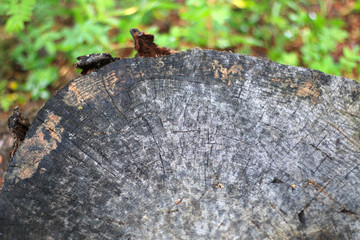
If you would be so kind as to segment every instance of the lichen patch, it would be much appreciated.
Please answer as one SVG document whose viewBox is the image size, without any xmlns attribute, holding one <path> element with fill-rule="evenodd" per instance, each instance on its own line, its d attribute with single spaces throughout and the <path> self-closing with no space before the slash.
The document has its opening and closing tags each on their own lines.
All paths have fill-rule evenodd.
<svg viewBox="0 0 360 240">
<path fill-rule="evenodd" d="M 297 91 L 296 94 L 299 97 L 310 97 L 313 103 L 316 104 L 317 100 L 320 95 L 320 91 L 316 85 L 317 84 L 315 84 L 311 82 L 305 82 L 299 86 Z"/>
<path fill-rule="evenodd" d="M 243 71 L 243 67 L 237 63 L 235 61 L 233 64 L 230 68 L 223 67 L 217 60 L 214 60 L 213 68 L 214 72 L 214 77 L 217 78 L 221 79 L 223 82 L 227 82 L 227 86 L 228 84 L 230 86 L 233 79 L 242 79 L 241 75 L 241 71 Z"/>
<path fill-rule="evenodd" d="M 272 78 L 271 81 L 277 84 L 279 84 L 281 89 L 287 89 L 287 90 L 291 89 L 291 92 L 295 92 L 296 97 L 303 97 L 301 98 L 309 97 L 314 105 L 315 104 L 316 104 L 319 97 L 321 93 L 321 91 L 317 85 L 317 84 L 309 80 L 300 82 L 293 82 L 295 81 L 289 78 L 284 80 L 279 78 Z"/>
</svg>

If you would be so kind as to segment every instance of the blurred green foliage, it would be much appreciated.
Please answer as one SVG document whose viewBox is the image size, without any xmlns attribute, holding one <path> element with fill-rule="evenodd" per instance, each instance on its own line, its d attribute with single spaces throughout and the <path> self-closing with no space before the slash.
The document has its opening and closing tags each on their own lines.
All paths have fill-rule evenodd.
<svg viewBox="0 0 360 240">
<path fill-rule="evenodd" d="M 345 22 L 340 18 L 328 18 L 324 1 L 301 0 L 297 1 L 277 0 L 273 1 L 259 0 L 186 0 L 184 4 L 180 1 L 150 0 L 133 1 L 97 0 L 78 0 L 74 1 L 64 0 L 3 0 L 0 9 L 1 20 L 0 25 L 4 35 L 0 40 L 0 49 L 4 54 L 0 58 L 0 108 L 7 111 L 14 102 L 24 102 L 30 99 L 46 99 L 50 97 L 49 88 L 59 78 L 61 66 L 57 60 L 62 57 L 69 66 L 74 63 L 77 56 L 98 52 L 109 52 L 115 55 L 117 49 L 132 46 L 129 28 L 135 28 L 154 34 L 158 45 L 181 50 L 197 46 L 205 48 L 226 49 L 239 53 L 253 54 L 254 49 L 261 49 L 268 58 L 281 63 L 291 65 L 299 65 L 320 70 L 330 74 L 342 75 L 352 78 L 360 76 L 360 46 L 346 46 L 340 49 L 340 56 L 334 58 L 338 46 L 347 42 L 349 35 L 345 28 Z M 357 0 L 348 13 L 360 11 L 360 0 Z"/>
</svg>

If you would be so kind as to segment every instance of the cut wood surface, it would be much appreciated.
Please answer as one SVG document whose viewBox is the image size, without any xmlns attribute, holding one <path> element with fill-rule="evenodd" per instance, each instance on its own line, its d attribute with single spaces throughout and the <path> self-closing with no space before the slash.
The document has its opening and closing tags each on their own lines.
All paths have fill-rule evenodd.
<svg viewBox="0 0 360 240">
<path fill-rule="evenodd" d="M 360 84 L 352 80 L 328 75 L 318 71 L 283 65 L 259 58 L 209 50 L 195 49 L 165 57 L 122 59 L 109 64 L 99 70 L 75 79 L 50 100 L 39 112 L 10 164 L 0 196 L 0 238 L 7 239 L 360 239 Z"/>
</svg>

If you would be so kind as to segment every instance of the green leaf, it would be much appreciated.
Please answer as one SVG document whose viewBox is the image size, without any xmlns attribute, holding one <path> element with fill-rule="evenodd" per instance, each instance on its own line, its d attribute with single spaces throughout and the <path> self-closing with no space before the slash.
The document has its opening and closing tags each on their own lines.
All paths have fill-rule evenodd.
<svg viewBox="0 0 360 240">
<path fill-rule="evenodd" d="M 299 61 L 298 54 L 295 52 L 291 52 L 289 53 L 285 53 L 281 54 L 281 55 L 280 59 L 276 60 L 280 63 L 288 65 L 297 66 L 299 65 Z"/>
<path fill-rule="evenodd" d="M 0 94 L 3 95 L 5 94 L 5 92 L 7 85 L 7 80 L 1 80 L 0 83 Z"/>
<path fill-rule="evenodd" d="M 58 68 L 54 67 L 47 67 L 49 68 L 38 69 L 33 71 L 29 76 L 25 84 L 24 89 L 26 91 L 31 93 L 32 97 L 32 98 L 36 100 L 40 98 L 45 99 L 49 99 L 47 98 L 51 96 L 46 92 L 47 90 L 48 92 L 47 87 L 56 80 L 58 79 Z"/>
<path fill-rule="evenodd" d="M 2 3 L 0 5 L 0 15 L 6 15 L 6 12 L 8 12 L 10 7 L 11 1 L 12 0 L 2 0 Z"/>
<path fill-rule="evenodd" d="M 238 44 L 246 44 L 246 45 L 262 47 L 264 46 L 263 41 L 260 40 L 250 36 L 234 35 L 236 36 L 233 36 L 229 39 L 230 41 L 233 45 Z"/>
<path fill-rule="evenodd" d="M 7 21 L 5 27 L 5 31 L 10 33 L 17 32 L 18 32 L 24 29 L 24 23 L 30 20 L 36 1 L 34 0 L 21 0 L 19 1 L 12 1 L 10 5 L 6 14 L 10 16 L 10 17 Z"/>
<path fill-rule="evenodd" d="M 1 109 L 5 112 L 9 111 L 10 107 L 11 107 L 15 100 L 16 99 L 11 99 L 9 95 L 6 95 L 0 99 L 0 105 Z"/>
</svg>

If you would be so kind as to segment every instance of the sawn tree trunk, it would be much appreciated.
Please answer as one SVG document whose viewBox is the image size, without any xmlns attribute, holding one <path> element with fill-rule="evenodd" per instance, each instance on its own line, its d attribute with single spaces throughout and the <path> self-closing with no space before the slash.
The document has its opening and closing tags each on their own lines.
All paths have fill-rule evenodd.
<svg viewBox="0 0 360 240">
<path fill-rule="evenodd" d="M 318 71 L 283 65 L 259 58 L 223 52 L 196 49 L 166 57 L 123 59 L 109 64 L 97 71 L 73 80 L 43 107 L 32 124 L 22 145 L 17 151 L 10 165 L 0 197 L 0 238 L 7 239 L 360 239 L 360 84 L 352 80 L 328 75 Z"/>
</svg>

